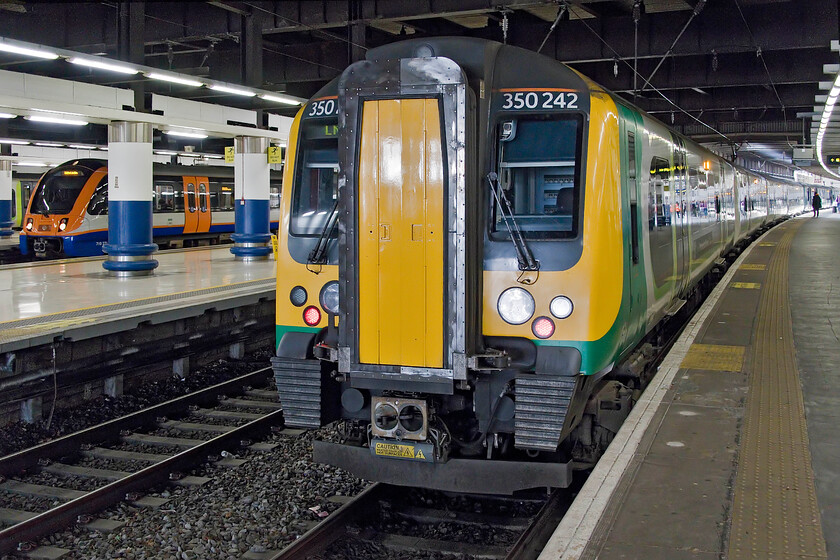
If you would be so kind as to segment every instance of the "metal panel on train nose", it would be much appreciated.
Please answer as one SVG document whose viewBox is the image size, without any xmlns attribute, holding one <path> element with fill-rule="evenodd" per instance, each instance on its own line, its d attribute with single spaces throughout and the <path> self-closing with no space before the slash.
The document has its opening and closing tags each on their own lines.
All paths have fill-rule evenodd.
<svg viewBox="0 0 840 560">
<path fill-rule="evenodd" d="M 389 364 L 438 368 L 443 367 L 444 335 L 444 186 L 439 103 L 437 99 L 392 99 L 364 101 L 359 166 L 359 357 L 362 364 Z"/>
</svg>

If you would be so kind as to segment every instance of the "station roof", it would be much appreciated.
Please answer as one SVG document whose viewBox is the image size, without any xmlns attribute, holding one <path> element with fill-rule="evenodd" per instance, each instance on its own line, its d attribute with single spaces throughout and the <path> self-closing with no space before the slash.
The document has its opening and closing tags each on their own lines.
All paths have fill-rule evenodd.
<svg viewBox="0 0 840 560">
<path fill-rule="evenodd" d="M 412 0 L 320 0 L 169 2 L 96 2 L 72 3 L 7 0 L 0 2 L 0 37 L 114 59 L 206 80 L 219 81 L 306 99 L 372 47 L 407 38 L 447 35 L 481 37 L 539 51 L 567 63 L 687 135 L 725 154 L 752 152 L 777 161 L 792 161 L 794 147 L 813 146 L 826 101 L 838 71 L 838 53 L 830 47 L 838 38 L 838 2 L 831 0 L 446 0 L 431 2 Z M 0 52 L 0 69 L 130 88 L 149 111 L 151 93 L 289 116 L 298 108 L 214 90 L 117 74 L 67 63 Z M 836 133 L 830 118 L 823 137 L 824 155 L 840 151 L 840 124 Z M 0 120 L 0 138 L 8 132 Z M 266 127 L 266 116 L 256 125 Z"/>
</svg>

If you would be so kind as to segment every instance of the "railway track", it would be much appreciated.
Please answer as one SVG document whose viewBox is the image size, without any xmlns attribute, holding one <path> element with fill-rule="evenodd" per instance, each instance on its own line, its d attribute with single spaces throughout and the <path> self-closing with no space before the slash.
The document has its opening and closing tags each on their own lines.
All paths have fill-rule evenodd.
<svg viewBox="0 0 840 560">
<path fill-rule="evenodd" d="M 375 483 L 333 513 L 325 520 L 276 555 L 270 560 L 296 560 L 355 559 L 393 557 L 407 558 L 414 554 L 421 554 L 425 557 L 445 557 L 517 560 L 536 558 L 572 500 L 572 492 L 556 490 L 549 495 L 538 492 L 516 497 L 482 496 L 446 493 Z"/>
<path fill-rule="evenodd" d="M 199 485 L 209 480 L 182 474 L 212 458 L 216 459 L 241 446 L 260 446 L 251 443 L 282 424 L 282 412 L 274 390 L 251 388 L 265 386 L 271 378 L 271 368 L 265 368 L 207 388 L 1 458 L 0 466 L 0 506 L 15 496 L 46 500 L 59 504 L 40 512 L 10 507 L 0 507 L 0 523 L 7 526 L 0 531 L 0 554 L 33 551 L 37 540 L 75 523 L 86 523 L 93 529 L 108 530 L 111 522 L 93 518 L 96 512 L 125 500 L 140 506 L 159 507 L 161 500 L 142 496 L 149 488 L 169 482 L 182 485 Z M 38 484 L 45 474 L 51 479 L 87 480 L 93 489 L 85 491 L 60 485 Z M 135 472 L 86 466 L 92 461 L 119 463 L 140 466 Z M 237 459 L 223 458 L 217 464 L 235 467 L 240 463 Z M 159 447 L 161 452 L 149 452 Z"/>
</svg>

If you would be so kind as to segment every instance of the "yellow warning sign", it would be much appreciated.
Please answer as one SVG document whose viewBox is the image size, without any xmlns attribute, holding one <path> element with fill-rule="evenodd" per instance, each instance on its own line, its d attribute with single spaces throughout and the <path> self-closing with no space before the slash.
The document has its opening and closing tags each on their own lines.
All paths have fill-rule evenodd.
<svg viewBox="0 0 840 560">
<path fill-rule="evenodd" d="M 426 458 L 422 451 L 418 449 L 415 455 L 416 460 L 417 459 L 421 459 L 425 460 Z"/>
<path fill-rule="evenodd" d="M 268 164 L 277 164 L 282 163 L 282 156 L 280 147 L 270 146 L 267 151 L 268 157 Z"/>
<path fill-rule="evenodd" d="M 404 458 L 415 458 L 414 446 L 410 445 L 395 444 L 379 442 L 376 442 L 375 447 L 375 454 L 382 456 Z"/>
<path fill-rule="evenodd" d="M 234 147 L 232 146 L 227 146 L 229 147 L 225 147 L 225 162 L 232 163 L 234 162 Z"/>
</svg>

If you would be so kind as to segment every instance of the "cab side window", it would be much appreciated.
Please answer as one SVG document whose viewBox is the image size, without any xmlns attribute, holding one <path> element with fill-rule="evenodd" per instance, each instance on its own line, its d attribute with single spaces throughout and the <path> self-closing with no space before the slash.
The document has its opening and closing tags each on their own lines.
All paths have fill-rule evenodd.
<svg viewBox="0 0 840 560">
<path fill-rule="evenodd" d="M 105 175 L 96 187 L 87 208 L 87 213 L 90 215 L 108 215 L 108 190 L 107 175 Z"/>
</svg>

